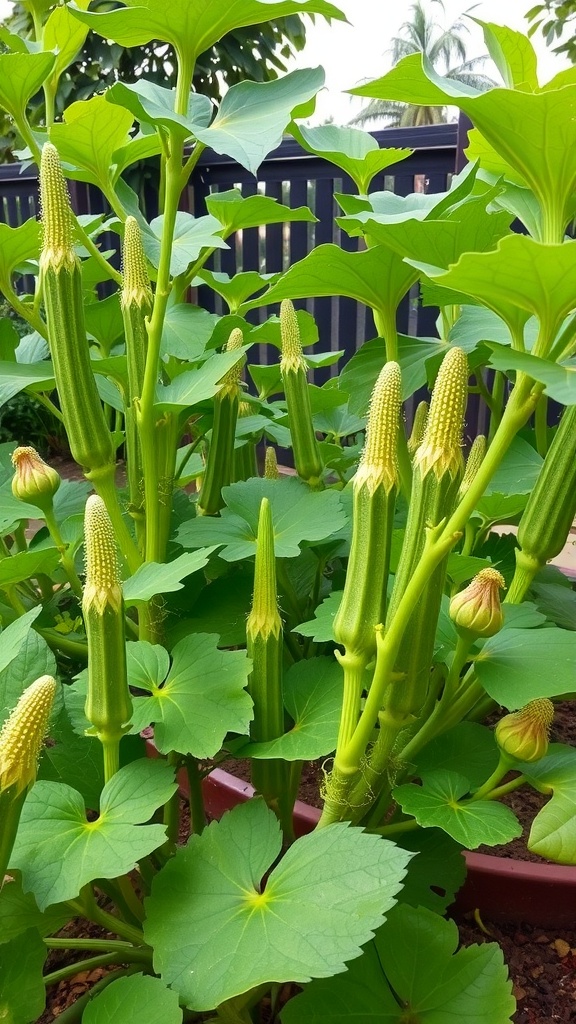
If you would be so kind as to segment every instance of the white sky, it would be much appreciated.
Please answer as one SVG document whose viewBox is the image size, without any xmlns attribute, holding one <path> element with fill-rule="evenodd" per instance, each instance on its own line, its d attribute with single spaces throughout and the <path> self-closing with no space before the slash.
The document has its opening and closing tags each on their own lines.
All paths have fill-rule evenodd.
<svg viewBox="0 0 576 1024">
<path fill-rule="evenodd" d="M 363 102 L 359 99 L 346 96 L 344 91 L 364 80 L 380 77 L 389 67 L 385 54 L 391 39 L 408 16 L 413 0 L 332 0 L 344 12 L 350 25 L 335 22 L 329 27 L 323 18 L 317 17 L 315 26 L 307 20 L 307 45 L 290 67 L 323 66 L 326 72 L 326 88 L 319 97 L 313 122 L 320 123 L 331 115 L 337 123 L 346 123 Z M 479 0 L 474 5 L 474 16 L 526 31 L 525 12 L 534 4 L 534 0 Z M 564 59 L 553 54 L 546 47 L 540 35 L 536 34 L 532 40 L 538 53 L 541 81 L 546 81 L 568 63 Z M 469 57 L 477 56 L 485 52 L 482 34 L 478 26 L 471 22 L 468 43 Z M 465 9 L 473 5 L 474 0 L 445 0 L 446 24 L 450 24 Z M 11 0 L 0 0 L 0 20 L 11 8 Z M 485 71 L 490 74 L 488 62 Z M 434 9 L 437 4 L 429 4 Z"/>
</svg>

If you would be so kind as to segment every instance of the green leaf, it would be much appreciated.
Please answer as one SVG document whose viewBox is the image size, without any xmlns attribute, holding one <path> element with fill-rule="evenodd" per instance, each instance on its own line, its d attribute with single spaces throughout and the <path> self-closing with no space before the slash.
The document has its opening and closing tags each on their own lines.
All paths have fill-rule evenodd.
<svg viewBox="0 0 576 1024">
<path fill-rule="evenodd" d="M 447 576 L 452 584 L 459 586 L 470 579 L 483 569 L 491 565 L 491 562 L 487 559 L 474 556 L 464 555 L 456 552 L 452 552 L 448 557 L 447 568 Z"/>
<path fill-rule="evenodd" d="M 308 207 L 300 207 L 293 209 L 279 203 L 274 198 L 260 194 L 246 197 L 236 188 L 225 192 L 212 193 L 206 197 L 206 206 L 209 213 L 219 220 L 226 235 L 238 230 L 270 224 L 293 222 L 317 222 L 316 218 Z M 255 277 L 260 276 L 255 271 L 237 275 L 232 279 Z M 204 271 L 203 274 L 211 274 Z"/>
<path fill-rule="evenodd" d="M 254 583 L 253 567 L 240 567 L 231 575 L 226 575 L 210 582 L 201 592 L 198 599 L 192 608 L 186 610 L 193 617 L 184 621 L 185 633 L 179 633 L 180 623 L 169 634 L 172 643 L 190 632 L 197 633 L 214 633 L 219 635 L 219 647 L 245 646 L 246 640 L 246 619 L 251 607 Z"/>
<path fill-rule="evenodd" d="M 25 642 L 33 623 L 41 611 L 41 607 L 37 606 L 31 609 L 4 628 L 0 634 L 0 673 L 4 671 L 16 658 Z M 2 704 L 4 711 L 6 705 Z"/>
<path fill-rule="evenodd" d="M 224 547 L 220 554 L 227 562 L 254 556 L 255 550 L 259 511 L 262 498 L 267 497 L 271 505 L 276 556 L 290 558 L 298 556 L 303 541 L 316 542 L 325 540 L 345 525 L 346 519 L 337 491 L 312 491 L 301 481 L 293 477 L 276 480 L 254 478 L 224 487 L 222 492 L 226 505 L 219 519 L 200 517 L 185 523 L 178 529 L 177 538 L 183 547 L 199 547 L 212 544 Z"/>
<path fill-rule="evenodd" d="M 46 52 L 36 53 L 0 53 L 0 106 L 6 110 L 16 122 L 21 122 L 25 115 L 28 102 L 31 98 L 41 87 L 46 78 L 50 76 L 55 63 L 55 54 Z"/>
<path fill-rule="evenodd" d="M 511 1024 L 515 1003 L 502 951 L 497 942 L 458 949 L 458 931 L 456 925 L 423 908 L 416 909 L 401 905 L 394 909 L 361 958 L 350 965 L 346 973 L 330 980 L 313 982 L 302 994 L 289 1001 L 282 1012 L 282 1024 L 348 1024 L 352 1018 L 357 1024 L 445 1024 L 453 1021 L 459 1024 Z"/>
<path fill-rule="evenodd" d="M 490 776 L 497 766 L 500 755 L 491 729 L 474 722 L 462 722 L 432 741 L 416 756 L 415 763 L 417 774 L 428 774 L 436 769 L 457 772 L 465 765 L 467 780 L 474 789 L 479 788 Z"/>
<path fill-rule="evenodd" d="M 211 337 L 219 318 L 215 315 L 202 308 L 186 303 L 178 303 L 168 307 L 164 321 L 162 339 L 162 355 L 171 355 L 179 359 L 191 362 L 202 356 Z"/>
<path fill-rule="evenodd" d="M 535 50 L 526 35 L 507 26 L 483 21 L 475 18 L 483 31 L 485 43 L 489 54 L 496 66 L 507 88 L 533 92 L 538 90 L 537 59 Z"/>
<path fill-rule="evenodd" d="M 10 863 L 21 870 L 25 891 L 33 891 L 40 909 L 54 903 L 75 898 L 83 886 L 96 877 L 113 878 L 131 871 L 139 859 L 155 850 L 165 840 L 165 828 L 161 825 L 145 825 L 155 810 L 169 799 L 177 787 L 173 780 L 174 769 L 164 762 L 142 759 L 121 768 L 103 788 L 100 803 L 100 816 L 93 822 L 87 820 L 83 798 L 77 791 L 61 783 L 38 781 L 28 795 L 23 808 L 18 835 Z"/>
<path fill-rule="evenodd" d="M 282 840 L 277 819 L 261 800 L 253 800 L 229 812 L 180 850 L 154 881 L 144 928 L 146 941 L 154 947 L 156 969 L 166 983 L 176 987 L 188 1007 L 202 1011 L 266 982 L 301 982 L 343 971 L 345 962 L 359 955 L 361 946 L 368 941 L 394 902 L 411 855 L 380 838 L 340 822 L 297 840 L 266 878 L 265 888 L 262 879 L 281 852 Z"/>
<path fill-rule="evenodd" d="M 266 758 L 281 758 L 287 761 L 312 760 L 325 756 L 335 749 L 342 707 L 343 681 L 342 669 L 334 658 L 320 657 L 300 661 L 290 667 L 284 676 L 283 685 L 284 705 L 294 724 L 284 735 L 272 741 L 248 744 L 235 750 L 235 755 L 241 757 Z"/>
<path fill-rule="evenodd" d="M 6 667 L 0 673 L 0 724 L 4 721 L 27 686 L 43 675 L 56 675 L 56 660 L 46 641 L 37 633 L 30 628 L 22 641 L 17 652 Z M 4 631 L 12 630 L 21 620 L 19 619 Z"/>
<path fill-rule="evenodd" d="M 300 624 L 292 631 L 304 636 L 310 637 L 316 642 L 335 642 L 333 627 L 334 619 L 341 602 L 343 591 L 339 590 L 330 593 L 315 610 L 313 619 Z"/>
<path fill-rule="evenodd" d="M 158 978 L 137 974 L 115 980 L 94 998 L 90 1000 L 82 1016 L 82 1024 L 110 1024 L 114 1022 L 125 1024 L 168 1024 L 182 1024 L 182 1011 L 179 1006 L 177 992 L 169 989 Z"/>
<path fill-rule="evenodd" d="M 129 0 L 126 6 L 110 12 L 102 13 L 83 12 L 71 4 L 71 9 L 78 18 L 106 39 L 112 39 L 126 47 L 140 46 L 154 39 L 172 43 L 179 55 L 185 54 L 192 67 L 200 54 L 208 50 L 225 35 L 239 28 L 251 26 L 304 11 L 311 14 L 318 13 L 329 19 L 346 20 L 341 12 L 325 0 L 303 0 L 296 2 L 285 0 L 275 3 L 262 3 L 258 0 L 245 0 L 241 3 L 230 4 L 228 0 L 177 0 L 167 8 L 163 0 Z"/>
<path fill-rule="evenodd" d="M 551 583 L 540 583 L 537 577 L 531 588 L 537 608 L 550 620 L 563 629 L 576 630 L 576 593 L 571 588 Z"/>
<path fill-rule="evenodd" d="M 59 524 L 63 524 L 67 519 L 84 513 L 86 501 L 91 489 L 91 484 L 84 480 L 75 480 L 63 479 L 57 492 L 54 498 L 54 510 L 55 516 Z"/>
<path fill-rule="evenodd" d="M 511 342 L 511 337 L 509 329 L 499 316 L 489 309 L 479 306 L 469 306 L 465 305 L 450 332 L 449 337 L 450 343 L 461 347 L 468 352 L 473 351 L 480 343 L 493 341 L 501 345 L 509 346 Z M 538 326 L 536 319 L 531 318 L 526 324 L 524 336 L 526 344 L 531 348 L 536 339 Z"/>
<path fill-rule="evenodd" d="M 402 848 L 418 855 L 409 862 L 407 874 L 398 898 L 400 904 L 408 904 L 413 907 L 425 907 L 437 914 L 443 915 L 454 899 L 466 876 L 466 865 L 461 845 L 457 844 L 441 829 L 426 828 L 397 837 L 396 841 Z"/>
<path fill-rule="evenodd" d="M 211 100 L 206 96 L 191 91 L 189 97 L 187 117 L 175 112 L 175 90 L 164 88 L 153 81 L 141 80 L 131 84 L 116 82 L 105 94 L 106 99 L 113 104 L 117 104 L 129 110 L 139 122 L 169 129 L 182 139 L 188 138 L 192 133 L 191 123 L 205 126 L 209 124 L 213 109 Z"/>
<path fill-rule="evenodd" d="M 224 95 L 215 118 L 209 127 L 192 126 L 197 139 L 218 153 L 230 156 L 249 172 L 255 174 L 266 156 L 281 143 L 284 130 L 290 121 L 292 113 L 296 108 L 312 99 L 324 85 L 324 70 L 320 68 L 296 70 L 274 80 L 260 83 L 245 81 L 232 85 Z"/>
<path fill-rule="evenodd" d="M 501 494 L 512 495 L 529 494 L 533 489 L 543 464 L 543 460 L 536 450 L 523 438 L 515 437 L 512 441 L 498 468 L 492 477 L 486 489 L 486 495 Z"/>
<path fill-rule="evenodd" d="M 37 551 L 30 550 L 19 552 L 0 561 L 0 587 L 6 587 L 34 577 L 39 573 L 50 575 L 55 568 L 59 561 L 59 554 L 56 548 L 53 547 Z"/>
<path fill-rule="evenodd" d="M 410 149 L 379 148 L 378 142 L 368 132 L 352 127 L 340 127 L 328 124 L 315 127 L 307 127 L 303 125 L 292 125 L 290 130 L 298 142 L 309 152 L 320 156 L 339 167 L 352 178 L 361 194 L 367 193 L 373 177 L 386 168 L 405 159 L 414 151 Z"/>
<path fill-rule="evenodd" d="M 213 757 L 220 749 L 227 732 L 246 733 L 252 717 L 252 701 L 245 689 L 250 669 L 250 662 L 244 651 L 222 651 L 217 648 L 218 636 L 210 634 L 197 634 L 183 638 L 172 651 L 172 665 L 163 686 L 156 681 L 147 682 L 141 674 L 137 685 L 150 692 L 150 697 L 135 697 L 132 729 L 137 732 L 153 723 L 155 727 L 155 744 L 163 754 L 172 750 L 202 758 Z M 134 644 L 128 647 L 131 660 L 134 656 Z"/>
<path fill-rule="evenodd" d="M 413 815 L 422 827 L 440 827 L 457 842 L 469 849 L 475 849 L 481 845 L 501 845 L 521 835 L 522 829 L 516 817 L 510 809 L 494 801 L 483 800 L 473 801 L 460 801 L 470 790 L 470 781 L 458 773 L 442 769 L 426 772 L 422 779 L 422 785 L 408 784 L 397 787 L 394 791 L 394 797 L 407 815 Z"/>
<path fill-rule="evenodd" d="M 94 182 L 106 193 L 120 172 L 114 160 L 115 151 L 128 144 L 133 121 L 132 113 L 120 107 L 108 103 L 104 95 L 100 94 L 74 103 L 64 110 L 63 122 L 54 124 L 50 130 L 50 139 L 58 149 L 61 160 L 71 167 L 65 169 L 68 176 L 78 180 Z"/>
<path fill-rule="evenodd" d="M 54 386 L 54 375 L 51 363 L 47 361 L 39 364 L 29 364 L 13 362 L 0 362 L 0 406 L 4 405 L 14 396 L 26 388 L 30 388 L 35 390 L 50 391 Z M 43 384 L 42 388 L 32 388 L 38 384 Z"/>
<path fill-rule="evenodd" d="M 482 686 L 493 700 L 511 710 L 521 708 L 530 701 L 542 697 L 554 697 L 574 691 L 574 666 L 576 662 L 576 634 L 570 631 L 551 627 L 544 629 L 527 630 L 511 628 L 503 631 L 486 641 L 475 660 L 475 669 Z"/>
<path fill-rule="evenodd" d="M 127 660 L 129 685 L 136 688 L 151 690 L 155 687 L 160 687 L 169 672 L 170 664 L 170 657 L 167 651 L 161 645 L 153 645 L 145 641 L 128 642 L 127 649 Z"/>
<path fill-rule="evenodd" d="M 418 277 L 418 273 L 402 261 L 400 257 L 384 246 L 377 246 L 361 252 L 348 252 L 335 245 L 325 244 L 319 246 L 284 273 L 280 280 L 261 296 L 245 304 L 245 310 L 278 302 L 285 298 L 291 299 L 341 295 L 355 299 L 386 315 L 395 310 L 401 299 Z"/>
<path fill-rule="evenodd" d="M 526 353 L 509 350 L 504 350 L 494 343 L 487 343 L 491 351 L 490 363 L 494 367 L 505 372 L 512 370 L 525 372 L 529 376 L 545 385 L 545 393 L 551 398 L 565 405 L 571 405 L 576 404 L 576 366 L 573 362 L 567 365 L 558 364 Z"/>
<path fill-rule="evenodd" d="M 206 565 L 214 547 L 184 554 L 167 563 L 146 562 L 137 569 L 136 573 L 124 582 L 122 587 L 125 601 L 128 606 L 141 602 L 149 601 L 154 595 L 177 591 L 183 588 L 182 580 L 192 573 L 201 569 Z"/>
<path fill-rule="evenodd" d="M 82 48 L 88 31 L 87 27 L 83 26 L 70 13 L 66 5 L 57 7 L 51 11 L 43 29 L 42 45 L 44 50 L 55 51 L 56 59 L 50 81 L 53 88 L 57 87 L 58 79 Z M 86 8 L 89 0 L 81 0 L 80 6 Z"/>
<path fill-rule="evenodd" d="M 35 260 L 39 259 L 40 243 L 40 222 L 30 218 L 17 228 L 0 222 L 0 289 L 5 292 L 10 288 L 12 274 L 17 267 L 29 260 Z M 11 363 L 5 363 L 6 369 Z"/>
<path fill-rule="evenodd" d="M 170 273 L 174 276 L 185 273 L 189 265 L 198 258 L 203 249 L 228 248 L 227 243 L 219 236 L 220 225 L 216 218 L 208 215 L 197 218 L 186 212 L 178 211 L 176 217 L 170 263 Z M 143 247 L 148 258 L 155 268 L 159 266 L 164 217 L 160 216 L 151 221 L 149 230 L 143 231 Z"/>
<path fill-rule="evenodd" d="M 23 894 L 20 877 L 6 880 L 0 894 L 0 943 L 4 944 L 19 936 L 30 929 L 35 929 L 40 936 L 47 936 L 59 931 L 73 916 L 73 910 L 65 904 L 57 904 L 47 908 L 44 913 L 40 912 L 31 893 Z"/>
<path fill-rule="evenodd" d="M 201 367 L 181 373 L 168 386 L 158 385 L 156 395 L 156 408 L 179 411 L 204 401 L 212 397 L 218 390 L 220 382 L 228 370 L 244 356 L 244 349 L 238 349 L 233 351 L 216 354 L 210 357 Z"/>
<path fill-rule="evenodd" d="M 30 929 L 2 946 L 2 954 L 0 958 L 0 1019 L 10 1024 L 28 1024 L 39 1017 L 45 1008 L 46 992 L 43 977 L 43 969 L 47 954 L 47 950 L 37 930 Z"/>
<path fill-rule="evenodd" d="M 270 276 L 276 279 L 278 275 L 260 275 L 257 271 L 249 271 L 237 274 L 231 278 L 228 274 L 202 269 L 193 283 L 200 284 L 204 283 L 224 299 L 232 313 L 236 313 L 243 302 L 256 292 L 267 286 Z M 228 214 L 228 204 L 224 204 L 222 218 Z M 252 326 L 241 321 L 243 329 L 248 329 Z M 242 201 L 246 203 L 260 197 L 250 197 Z M 233 206 L 229 216 L 235 214 Z M 212 198 L 219 198 L 221 194 L 217 194 Z M 216 211 L 213 216 L 218 216 Z"/>
<path fill-rule="evenodd" d="M 113 345 L 124 333 L 124 327 L 120 302 L 118 294 L 114 293 L 106 298 L 93 303 L 89 303 L 85 308 L 85 321 L 88 334 L 93 336 L 102 347 L 105 353 L 108 354 Z"/>
<path fill-rule="evenodd" d="M 485 495 L 478 501 L 475 511 L 485 520 L 492 523 L 501 523 L 517 520 L 527 504 L 529 494 L 506 494 L 494 493 L 489 495 Z"/>
<path fill-rule="evenodd" d="M 532 852 L 556 863 L 576 865 L 576 750 L 570 746 L 554 745 L 546 757 L 537 763 L 520 765 L 519 769 L 533 786 L 541 792 L 552 792 L 551 798 L 539 812 L 532 824 L 528 841 L 528 849 Z"/>
</svg>

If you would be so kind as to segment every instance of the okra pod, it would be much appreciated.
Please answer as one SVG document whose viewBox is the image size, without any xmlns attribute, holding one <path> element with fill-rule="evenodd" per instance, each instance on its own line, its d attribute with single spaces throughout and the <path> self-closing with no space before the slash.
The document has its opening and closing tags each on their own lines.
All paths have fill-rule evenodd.
<svg viewBox="0 0 576 1024">
<path fill-rule="evenodd" d="M 287 299 L 282 301 L 280 315 L 282 352 L 280 367 L 286 400 L 295 466 L 298 475 L 313 488 L 321 488 L 323 465 L 313 423 L 307 377 L 307 364 L 303 355 L 297 317 L 292 302 Z"/>
<path fill-rule="evenodd" d="M 241 390 L 241 378 L 242 362 L 240 361 L 229 370 L 224 377 L 220 388 L 214 398 L 214 414 L 212 431 L 201 489 L 197 505 L 197 515 L 217 515 L 223 506 L 222 488 L 232 482 L 236 424 Z M 241 348 L 243 344 L 243 333 L 238 327 L 231 332 L 225 351 L 231 351 Z"/>
<path fill-rule="evenodd" d="M 256 446 L 253 440 L 249 438 L 242 445 L 234 447 L 233 460 L 233 481 L 247 480 L 257 475 L 256 454 Z M 252 415 L 253 409 L 249 402 L 240 400 L 238 407 L 238 419 Z"/>
<path fill-rule="evenodd" d="M 140 398 L 143 386 L 148 339 L 147 322 L 151 316 L 153 299 L 139 225 L 134 216 L 126 219 L 123 246 L 123 284 L 120 297 L 126 344 L 128 390 L 125 409 L 128 480 L 133 517 L 141 518 L 144 499 L 142 461 L 137 425 L 135 404 Z"/>
<path fill-rule="evenodd" d="M 269 445 L 265 450 L 264 477 L 267 479 L 279 479 L 279 474 L 276 451 L 273 446 Z"/>
<path fill-rule="evenodd" d="M 415 412 L 411 433 L 407 443 L 408 451 L 412 459 L 423 439 L 427 423 L 429 407 L 427 401 L 423 401 L 419 403 Z"/>
</svg>

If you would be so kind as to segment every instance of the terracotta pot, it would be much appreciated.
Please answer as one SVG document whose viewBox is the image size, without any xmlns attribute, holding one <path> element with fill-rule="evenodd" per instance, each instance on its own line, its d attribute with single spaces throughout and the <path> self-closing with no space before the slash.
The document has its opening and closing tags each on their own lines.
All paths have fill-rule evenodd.
<svg viewBox="0 0 576 1024">
<path fill-rule="evenodd" d="M 525 862 L 466 851 L 465 856 L 468 870 L 466 882 L 458 894 L 455 905 L 456 913 L 465 913 L 477 909 L 486 921 L 522 923 L 532 924 L 544 928 L 573 928 L 576 917 L 576 868 L 545 863 Z M 204 781 L 203 786 L 206 809 L 210 816 L 217 819 L 226 811 L 251 798 L 254 792 L 252 785 L 220 769 L 215 769 Z M 312 831 L 319 817 L 319 810 L 297 800 L 294 817 L 296 835 L 300 836 Z M 188 796 L 188 781 L 183 772 L 180 778 L 181 793 Z"/>
</svg>

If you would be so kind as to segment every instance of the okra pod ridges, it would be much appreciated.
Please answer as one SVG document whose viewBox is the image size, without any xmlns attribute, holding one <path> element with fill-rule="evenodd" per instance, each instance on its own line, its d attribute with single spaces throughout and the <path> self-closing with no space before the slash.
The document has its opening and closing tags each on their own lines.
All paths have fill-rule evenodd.
<svg viewBox="0 0 576 1024">
<path fill-rule="evenodd" d="M 439 479 L 448 471 L 454 478 L 461 470 L 463 462 L 461 449 L 464 417 L 466 408 L 468 371 L 466 355 L 461 349 L 454 347 L 448 351 L 441 365 L 433 391 L 425 434 L 422 442 L 414 455 L 414 466 L 419 468 L 423 476 L 432 470 Z"/>
<path fill-rule="evenodd" d="M 121 293 L 121 300 L 123 308 L 131 306 L 151 308 L 152 302 L 152 293 L 142 241 L 141 231 L 137 221 L 134 217 L 128 216 L 125 223 L 125 231 L 123 243 L 123 285 Z"/>
<path fill-rule="evenodd" d="M 104 503 L 98 495 L 91 495 L 87 500 L 85 514 L 85 538 L 86 580 L 83 599 L 83 611 L 93 608 L 101 615 L 106 607 L 112 606 L 115 611 L 120 611 L 122 604 L 122 594 L 116 545 L 113 528 Z"/>
<path fill-rule="evenodd" d="M 414 417 L 412 429 L 407 445 L 410 456 L 413 457 L 415 453 L 422 441 L 425 433 L 427 423 L 429 407 L 427 401 L 421 401 L 417 407 Z"/>
<path fill-rule="evenodd" d="M 379 486 L 383 486 L 387 493 L 398 486 L 397 437 L 401 403 L 401 374 L 399 365 L 391 360 L 382 368 L 372 393 L 368 417 L 365 445 L 353 483 L 354 488 L 365 486 L 372 495 Z"/>
<path fill-rule="evenodd" d="M 292 303 L 289 299 L 284 299 L 281 304 L 280 315 L 282 355 L 280 366 L 282 374 L 289 372 L 295 372 L 302 368 L 306 370 L 308 367 L 303 355 L 298 322 L 296 312 Z"/>
<path fill-rule="evenodd" d="M 228 395 L 240 395 L 240 390 L 243 360 L 238 360 L 227 372 L 222 379 L 218 394 L 219 398 Z M 241 348 L 244 342 L 243 334 L 241 328 L 235 328 L 231 333 L 225 346 L 225 351 L 229 352 L 237 350 Z"/>
<path fill-rule="evenodd" d="M 70 270 L 80 264 L 73 247 L 73 221 L 68 190 L 62 171 L 57 150 L 51 143 L 45 143 L 42 150 L 40 170 L 40 199 L 43 229 L 43 241 L 40 262 L 41 268 L 49 266 L 56 270 L 66 269 Z"/>
<path fill-rule="evenodd" d="M 247 621 L 246 630 L 248 638 L 259 636 L 266 638 L 272 635 L 276 638 L 280 635 L 282 626 L 277 603 L 276 574 L 274 547 L 274 531 L 270 504 L 268 498 L 263 498 L 260 507 L 256 552 L 253 602 Z"/>
<path fill-rule="evenodd" d="M 487 448 L 487 441 L 485 435 L 478 435 L 474 440 L 467 459 L 463 476 L 459 491 L 459 499 L 468 491 L 476 475 L 485 456 Z"/>
<path fill-rule="evenodd" d="M 15 787 L 13 795 L 17 796 L 29 787 L 36 777 L 37 765 L 46 731 L 57 687 L 55 679 L 48 675 L 43 675 L 25 689 L 20 697 L 16 706 L 5 722 L 0 733 L 0 791 Z"/>
</svg>

